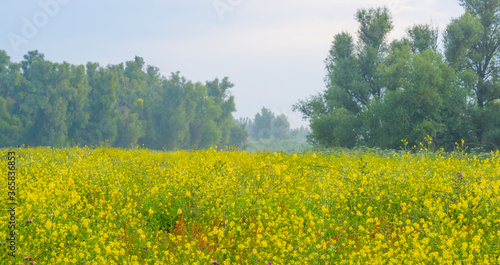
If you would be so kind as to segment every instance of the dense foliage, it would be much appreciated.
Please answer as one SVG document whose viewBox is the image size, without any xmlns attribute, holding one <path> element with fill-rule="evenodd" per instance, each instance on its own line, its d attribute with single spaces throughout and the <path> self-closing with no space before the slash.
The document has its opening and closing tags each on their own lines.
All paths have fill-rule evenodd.
<svg viewBox="0 0 500 265">
<path fill-rule="evenodd" d="M 460 142 L 463 138 L 470 146 L 491 150 L 500 148 L 500 64 L 500 0 L 459 0 L 465 10 L 464 14 L 450 23 L 444 33 L 444 55 L 438 51 L 438 31 L 428 25 L 416 25 L 408 29 L 406 37 L 387 44 L 387 37 L 394 25 L 388 8 L 359 9 L 355 17 L 360 24 L 356 43 L 350 34 L 345 32 L 335 35 L 326 63 L 327 72 L 326 81 L 327 88 L 323 93 L 301 101 L 294 106 L 310 123 L 311 131 L 310 140 L 317 145 L 346 147 L 363 146 L 390 148 L 400 148 L 402 139 L 407 139 L 410 145 L 415 145 L 429 134 L 433 138 L 436 147 L 452 150 L 455 142 Z"/>
<path fill-rule="evenodd" d="M 188 81 L 178 73 L 173 73 L 167 78 L 161 75 L 158 68 L 145 65 L 143 58 L 135 57 L 134 61 L 103 67 L 96 63 L 88 63 L 84 66 L 65 63 L 54 63 L 44 59 L 44 55 L 36 51 L 29 52 L 20 63 L 11 62 L 7 54 L 0 50 L 0 146 L 16 146 L 22 144 L 30 146 L 57 146 L 55 147 L 95 145 L 107 140 L 113 147 L 129 147 L 133 145 L 141 145 L 153 149 L 174 149 L 205 148 L 213 146 L 244 145 L 248 134 L 244 127 L 233 119 L 232 114 L 235 110 L 234 97 L 230 95 L 229 90 L 233 85 L 227 78 L 208 81 L 204 84 Z"/>
<path fill-rule="evenodd" d="M 449 154 L 432 153 L 424 148 L 416 154 L 388 151 L 359 151 L 293 154 L 273 153 L 255 153 L 208 150 L 193 152 L 165 152 L 100 148 L 84 148 L 58 149 L 41 147 L 34 149 L 16 149 L 16 180 L 17 258 L 12 258 L 3 250 L 0 255 L 3 264 L 21 264 L 27 261 L 39 264 L 384 264 L 500 264 L 500 154 L 496 152 L 482 157 L 470 156 L 460 152 Z M 7 238 L 9 231 L 7 225 L 1 225 L 0 238 Z M 7 150 L 0 150 L 0 162 L 6 165 Z M 7 176 L 7 166 L 0 166 L 0 175 Z M 2 223 L 7 224 L 7 213 L 2 216 Z M 2 191 L 7 194 L 7 184 Z"/>
</svg>

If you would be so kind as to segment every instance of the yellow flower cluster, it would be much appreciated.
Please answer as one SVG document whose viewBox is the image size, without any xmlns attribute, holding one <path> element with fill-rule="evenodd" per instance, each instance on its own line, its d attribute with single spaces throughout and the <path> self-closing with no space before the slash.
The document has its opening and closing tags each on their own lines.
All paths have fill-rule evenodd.
<svg viewBox="0 0 500 265">
<path fill-rule="evenodd" d="M 145 149 L 125 150 L 100 147 L 62 149 L 44 148 L 18 149 L 17 168 L 17 258 L 12 258 L 2 251 L 0 259 L 15 264 L 25 263 L 27 257 L 39 264 L 267 264 L 420 264 L 500 264 L 500 156 L 497 152 L 484 159 L 454 154 L 437 154 L 413 155 L 403 152 L 389 155 L 366 151 L 290 154 L 208 150 L 198 151 L 157 152 Z M 9 216 L 6 212 L 2 217 L 0 245 L 8 238 L 7 224 Z M 6 166 L 0 166 L 1 176 L 7 176 Z M 8 150 L 0 150 L 3 164 Z"/>
</svg>

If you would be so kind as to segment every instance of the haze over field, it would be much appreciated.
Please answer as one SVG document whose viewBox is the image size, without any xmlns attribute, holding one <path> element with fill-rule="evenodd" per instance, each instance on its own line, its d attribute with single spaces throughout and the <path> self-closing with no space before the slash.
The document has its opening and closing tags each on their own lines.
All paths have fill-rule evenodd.
<svg viewBox="0 0 500 265">
<path fill-rule="evenodd" d="M 441 34 L 452 18 L 458 17 L 464 12 L 456 0 L 434 1 L 383 0 L 371 1 L 327 1 L 323 0 L 293 1 L 198 0 L 182 1 L 98 1 L 42 0 L 38 1 L 1 1 L 0 6 L 0 50 L 5 50 L 14 62 L 19 62 L 28 51 L 36 49 L 45 54 L 46 59 L 57 62 L 66 61 L 73 64 L 84 64 L 89 61 L 98 62 L 102 65 L 115 64 L 134 59 L 135 55 L 143 57 L 147 64 L 158 66 L 164 75 L 177 71 L 193 81 L 210 80 L 227 76 L 236 86 L 230 90 L 234 96 L 237 110 L 235 117 L 253 117 L 264 105 L 274 113 L 288 115 L 292 128 L 306 124 L 299 113 L 292 112 L 291 106 L 299 100 L 322 91 L 325 87 L 323 80 L 325 76 L 324 61 L 335 34 L 346 31 L 354 35 L 359 26 L 353 17 L 357 9 L 383 6 L 387 6 L 393 14 L 394 28 L 389 39 L 402 37 L 406 28 L 418 23 L 430 23 L 439 28 Z M 33 23 L 34 29 L 25 27 Z"/>
</svg>

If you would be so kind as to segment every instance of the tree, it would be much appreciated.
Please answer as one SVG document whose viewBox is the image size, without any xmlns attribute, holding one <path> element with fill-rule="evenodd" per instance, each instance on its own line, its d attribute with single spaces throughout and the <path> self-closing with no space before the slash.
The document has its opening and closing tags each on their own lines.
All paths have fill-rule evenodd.
<svg viewBox="0 0 500 265">
<path fill-rule="evenodd" d="M 141 144 L 154 149 L 169 149 L 207 148 L 217 145 L 222 148 L 228 144 L 242 146 L 246 144 L 247 131 L 233 119 L 232 114 L 235 110 L 234 97 L 230 95 L 229 89 L 234 86 L 227 77 L 221 80 L 217 79 L 204 83 L 188 81 L 177 72 L 167 78 L 161 75 L 157 67 L 145 65 L 143 58 L 136 56 L 133 61 L 101 67 L 96 63 L 87 63 L 86 66 L 66 63 L 53 63 L 44 59 L 44 55 L 36 51 L 28 52 L 21 63 L 12 63 L 4 51 L 0 51 L 0 133 L 2 144 L 24 143 L 32 146 L 45 145 L 53 146 L 82 145 L 97 145 L 104 141 L 115 147 L 128 147 L 132 145 Z"/>
<path fill-rule="evenodd" d="M 356 14 L 356 19 L 360 24 L 358 35 L 358 43 L 354 43 L 353 39 L 347 32 L 335 35 L 326 63 L 328 72 L 326 79 L 326 91 L 294 105 L 294 110 L 302 112 L 304 119 L 309 120 L 312 131 L 308 139 L 317 145 L 351 147 L 359 145 L 377 146 L 385 148 L 399 148 L 401 139 L 406 139 L 414 145 L 430 134 L 436 144 L 448 147 L 448 143 L 462 140 L 475 141 L 482 133 L 474 127 L 480 127 L 472 121 L 485 120 L 481 113 L 473 114 L 467 102 L 467 89 L 476 87 L 473 82 L 480 79 L 476 73 L 467 68 L 474 58 L 471 53 L 480 39 L 478 19 L 466 14 L 459 20 L 454 21 L 445 33 L 447 41 L 446 63 L 437 50 L 438 31 L 427 24 L 414 25 L 407 30 L 407 36 L 399 40 L 395 40 L 387 47 L 385 38 L 392 28 L 391 17 L 387 9 L 379 9 L 359 10 Z M 488 82 L 494 87 L 499 80 L 494 70 Z M 488 139 L 497 139 L 494 129 L 489 129 L 492 133 Z M 491 113 L 495 113 L 494 108 L 487 108 Z M 483 128 L 494 128 L 488 124 Z"/>
<path fill-rule="evenodd" d="M 339 108 L 334 111 L 336 112 L 326 114 L 319 116 L 311 121 L 310 126 L 312 131 L 309 137 L 309 141 L 314 144 L 322 146 L 333 146 L 346 147 L 350 148 L 356 146 L 358 131 L 361 126 L 361 120 L 356 117 L 353 113 L 343 108 Z"/>
<path fill-rule="evenodd" d="M 230 140 L 231 129 L 234 124 L 234 119 L 232 115 L 232 112 L 236 111 L 234 96 L 230 95 L 229 90 L 230 88 L 234 87 L 234 84 L 230 82 L 228 77 L 224 77 L 221 81 L 217 78 L 212 81 L 207 81 L 205 86 L 209 89 L 207 93 L 209 97 L 213 98 L 215 105 L 219 106 L 221 110 L 221 115 L 215 120 L 216 124 L 220 129 L 222 134 L 221 136 L 219 145 L 224 146 L 228 145 Z"/>
<path fill-rule="evenodd" d="M 231 135 L 230 140 L 228 145 L 231 146 L 235 146 L 241 149 L 245 149 L 247 147 L 248 143 L 248 138 L 249 134 L 247 130 L 246 129 L 244 124 L 241 124 L 235 121 L 233 126 L 231 128 Z"/>
<path fill-rule="evenodd" d="M 67 138 L 67 112 L 68 102 L 71 92 L 71 88 L 69 84 L 69 71 L 67 65 L 52 63 L 43 59 L 44 55 L 34 51 L 24 56 L 25 60 L 22 63 L 23 71 L 23 75 L 28 82 L 27 88 L 28 100 L 22 103 L 22 109 L 32 109 L 26 112 L 30 117 L 29 122 L 24 129 L 24 138 L 28 145 L 47 145 L 61 147 L 68 145 Z"/>
<path fill-rule="evenodd" d="M 328 74 L 326 78 L 327 86 L 327 91 L 323 94 L 326 105 L 324 109 L 326 113 L 332 112 L 336 108 L 344 108 L 354 113 L 359 113 L 363 107 L 368 103 L 370 99 L 369 84 L 365 78 L 364 74 L 361 65 L 365 59 L 359 59 L 355 53 L 356 48 L 352 38 L 348 33 L 342 33 L 336 35 L 328 56 L 326 60 Z"/>
<path fill-rule="evenodd" d="M 500 42 L 500 0 L 459 0 L 460 4 L 465 10 L 465 14 L 458 18 L 453 20 L 447 28 L 444 35 L 445 53 L 447 61 L 454 67 L 460 78 L 460 86 L 467 88 L 476 105 L 469 108 L 469 112 L 473 119 L 476 134 L 483 145 L 493 149 L 495 139 L 500 138 L 500 134 L 495 126 L 495 119 L 489 118 L 497 115 L 496 101 L 500 100 L 500 69 L 498 65 Z"/>
<path fill-rule="evenodd" d="M 433 28 L 428 24 L 421 24 L 417 25 L 412 26 L 414 27 L 409 28 L 407 32 L 409 37 L 411 50 L 414 53 L 421 53 L 427 50 L 437 51 L 438 30 Z"/>
<path fill-rule="evenodd" d="M 177 148 L 189 148 L 190 133 L 189 132 L 189 123 L 186 112 L 186 101 L 187 97 L 184 88 L 186 86 L 187 80 L 178 73 L 172 73 L 169 79 L 164 80 L 160 88 L 159 99 L 152 104 L 154 104 L 152 112 L 156 134 L 157 134 L 154 145 L 158 148 L 165 148 L 169 150 Z"/>
<path fill-rule="evenodd" d="M 116 101 L 116 93 L 119 87 L 117 75 L 110 71 L 103 68 L 100 68 L 98 63 L 92 63 L 88 62 L 86 66 L 87 72 L 87 76 L 89 84 L 92 89 L 88 96 L 90 104 L 87 110 L 89 114 L 89 123 L 85 131 L 85 136 L 86 140 L 83 144 L 92 145 L 96 145 L 104 141 L 109 140 L 109 142 L 113 143 L 117 134 L 116 114 L 114 110 L 114 106 Z"/>
<path fill-rule="evenodd" d="M 272 137 L 272 127 L 273 121 L 275 118 L 274 114 L 268 109 L 262 106 L 261 113 L 257 113 L 254 118 L 251 135 L 252 139 L 256 140 L 261 139 L 268 139 Z"/>
<path fill-rule="evenodd" d="M 194 116 L 190 124 L 191 144 L 194 147 L 203 148 L 207 148 L 215 146 L 219 144 L 222 136 L 222 130 L 217 126 L 216 121 L 222 114 L 221 108 L 215 104 L 213 97 L 208 97 L 207 92 L 207 87 L 200 83 L 196 83 L 192 92 L 191 98 L 194 99 L 195 105 L 195 109 Z"/>
<path fill-rule="evenodd" d="M 290 129 L 290 124 L 286 115 L 282 114 L 277 116 L 276 116 L 271 125 L 272 136 L 277 139 L 287 140 L 291 138 Z"/>
<path fill-rule="evenodd" d="M 357 11 L 356 16 L 357 21 L 360 23 L 360 28 L 358 34 L 360 41 L 359 65 L 361 69 L 361 73 L 364 80 L 367 83 L 369 92 L 372 97 L 378 97 L 382 96 L 382 91 L 375 77 L 375 73 L 381 58 L 386 51 L 385 43 L 388 33 L 393 29 L 392 18 L 388 9 L 384 7 L 384 8 L 361 9 Z"/>
<path fill-rule="evenodd" d="M 460 122 L 466 117 L 466 94 L 460 87 L 455 85 L 457 80 L 454 70 L 442 60 L 442 56 L 432 49 L 425 50 L 421 53 L 411 53 L 411 47 L 406 46 L 391 53 L 381 65 L 378 70 L 382 86 L 390 88 L 384 98 L 374 103 L 365 114 L 365 125 L 370 135 L 367 139 L 372 139 L 371 144 L 383 147 L 398 148 L 402 139 L 407 139 L 410 144 L 416 144 L 429 134 L 437 145 L 459 140 L 467 135 L 467 125 Z"/>
<path fill-rule="evenodd" d="M 84 131 L 88 124 L 90 116 L 86 111 L 89 103 L 88 96 L 92 88 L 90 86 L 87 78 L 85 74 L 85 67 L 82 65 L 76 66 L 65 63 L 64 66 L 69 72 L 69 86 L 70 90 L 68 92 L 67 121 L 68 135 L 68 139 L 73 141 L 76 143 L 82 143 L 85 139 Z"/>
<path fill-rule="evenodd" d="M 477 80 L 472 88 L 477 106 L 482 108 L 493 100 L 499 88 L 499 84 L 493 81 L 497 78 L 498 72 L 497 59 L 499 55 L 500 39 L 500 0 L 459 0 L 460 4 L 465 8 L 466 13 L 459 18 L 454 20 L 447 28 L 444 37 L 446 59 L 458 71 L 467 70 L 471 71 L 477 75 Z"/>
<path fill-rule="evenodd" d="M 4 147 L 13 146 L 18 142 L 19 132 L 21 128 L 21 122 L 18 117 L 13 116 L 7 111 L 6 102 L 4 98 L 0 96 L 0 147 Z"/>
<path fill-rule="evenodd" d="M 309 137 L 312 142 L 325 145 L 354 146 L 360 138 L 357 134 L 361 132 L 362 121 L 361 116 L 363 110 L 369 106 L 370 102 L 383 96 L 384 91 L 376 74 L 377 69 L 387 51 L 386 39 L 388 34 L 393 28 L 391 15 L 387 8 L 358 9 L 355 18 L 361 24 L 358 33 L 358 44 L 354 43 L 353 38 L 346 32 L 335 35 L 329 54 L 325 62 L 328 73 L 325 80 L 327 89 L 323 93 L 294 105 L 293 110 L 302 112 L 304 118 L 310 121 L 312 132 Z"/>
</svg>

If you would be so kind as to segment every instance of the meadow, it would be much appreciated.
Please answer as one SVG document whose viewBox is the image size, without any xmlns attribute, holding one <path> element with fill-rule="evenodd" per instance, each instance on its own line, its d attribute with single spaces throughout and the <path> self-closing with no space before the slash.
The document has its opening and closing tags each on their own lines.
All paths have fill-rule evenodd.
<svg viewBox="0 0 500 265">
<path fill-rule="evenodd" d="M 41 148 L 0 149 L 3 198 L 9 198 L 7 152 L 15 151 L 16 257 L 9 256 L 9 213 L 5 211 L 0 222 L 0 242 L 6 250 L 0 252 L 0 264 L 311 264 L 500 264 L 500 152 L 479 157 L 460 152 L 448 153 L 421 151 L 417 152 L 372 150 L 287 153 L 251 153 L 234 150 L 216 150 L 161 152 L 139 148 L 128 150 L 103 147 L 58 149 Z M 9 209 L 8 200 L 2 200 L 2 209 Z"/>
</svg>

